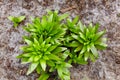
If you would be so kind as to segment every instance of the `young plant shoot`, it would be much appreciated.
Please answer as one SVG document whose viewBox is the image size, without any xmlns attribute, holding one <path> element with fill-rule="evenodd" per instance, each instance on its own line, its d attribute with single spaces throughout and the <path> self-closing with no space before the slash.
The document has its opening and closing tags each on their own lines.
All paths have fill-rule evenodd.
<svg viewBox="0 0 120 80">
<path fill-rule="evenodd" d="M 16 28 L 20 22 L 22 22 L 25 18 L 25 16 L 13 17 L 15 16 L 9 16 L 8 19 L 13 22 L 14 28 Z"/>
</svg>

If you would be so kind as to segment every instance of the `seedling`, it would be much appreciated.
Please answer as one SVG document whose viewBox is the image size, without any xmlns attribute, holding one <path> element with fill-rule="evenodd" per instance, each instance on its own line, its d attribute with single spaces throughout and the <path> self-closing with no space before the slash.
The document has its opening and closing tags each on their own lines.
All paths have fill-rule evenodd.
<svg viewBox="0 0 120 80">
<path fill-rule="evenodd" d="M 78 23 L 78 17 L 76 17 L 73 21 L 69 20 L 67 20 L 67 24 L 69 33 L 71 35 L 67 36 L 66 40 L 66 44 L 64 44 L 68 47 L 71 47 L 71 54 L 70 56 L 72 60 L 69 61 L 72 62 L 72 61 L 76 63 L 85 64 L 87 64 L 87 60 L 90 59 L 94 62 L 98 57 L 99 55 L 98 56 L 98 51 L 96 50 L 101 49 L 105 49 L 107 47 L 106 42 L 106 38 L 101 37 L 104 35 L 105 31 L 100 31 L 100 32 L 98 31 L 99 25 L 100 24 L 96 24 L 94 27 L 92 23 L 91 23 L 87 26 L 82 24 L 80 21 Z M 68 35 L 67 33 L 66 35 Z"/>
<path fill-rule="evenodd" d="M 9 16 L 8 19 L 13 22 L 14 27 L 16 28 L 20 22 L 22 22 L 25 18 L 25 16 L 13 17 L 15 16 Z"/>
</svg>

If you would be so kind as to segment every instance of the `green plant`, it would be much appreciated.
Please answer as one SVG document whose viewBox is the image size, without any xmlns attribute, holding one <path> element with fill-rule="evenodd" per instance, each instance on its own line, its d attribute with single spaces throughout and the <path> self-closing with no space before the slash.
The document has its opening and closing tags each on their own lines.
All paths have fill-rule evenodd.
<svg viewBox="0 0 120 80">
<path fill-rule="evenodd" d="M 68 14 L 58 15 L 58 11 L 52 12 L 53 11 L 48 11 L 48 14 L 43 16 L 41 20 L 39 19 L 41 18 L 37 18 L 39 17 L 32 19 L 34 18 L 31 18 L 33 22 L 32 24 L 28 24 L 26 28 L 25 26 L 25 30 L 29 32 L 30 33 L 32 34 L 30 35 L 36 35 L 38 37 L 40 37 L 42 34 L 44 39 L 45 39 L 49 37 L 51 37 L 51 40 L 53 40 L 53 42 L 57 40 L 57 41 L 63 38 L 66 31 L 65 32 L 66 28 L 64 28 L 64 24 L 60 22 L 68 16 Z"/>
<path fill-rule="evenodd" d="M 24 52 L 24 53 L 18 56 L 17 57 L 17 58 L 21 58 L 22 59 L 22 63 L 31 63 L 31 65 L 29 67 L 27 74 L 28 75 L 36 69 L 37 73 L 40 74 L 41 74 L 41 75 L 40 80 L 41 80 L 41 78 L 43 75 L 48 75 L 47 76 L 48 78 L 49 74 L 46 73 L 47 74 L 45 74 L 45 70 L 47 72 L 55 71 L 53 70 L 57 69 L 58 71 L 58 73 L 61 78 L 64 78 L 65 74 L 63 76 L 63 69 L 64 67 L 66 71 L 67 69 L 65 68 L 72 66 L 64 61 L 65 59 L 66 58 L 62 58 L 65 56 L 61 53 L 63 52 L 67 49 L 64 47 L 60 47 L 60 45 L 56 43 L 57 44 L 51 44 L 50 41 L 51 38 L 47 38 L 46 40 L 43 40 L 43 37 L 42 34 L 40 38 L 36 37 L 35 36 L 33 40 L 28 38 L 23 39 L 25 40 L 25 41 L 28 45 L 21 48 Z M 47 68 L 45 67 L 49 67 L 50 69 L 49 71 L 45 69 Z M 61 55 L 62 55 L 62 57 L 58 56 Z"/>
<path fill-rule="evenodd" d="M 102 31 L 98 32 L 99 24 L 96 24 L 94 27 L 91 22 L 88 26 L 82 24 L 80 21 L 78 23 L 78 17 L 77 17 L 72 21 L 69 19 L 67 20 L 68 32 L 66 35 L 68 36 L 66 36 L 66 40 L 65 44 L 68 48 L 69 46 L 71 50 L 70 58 L 69 62 L 73 62 L 72 61 L 76 63 L 83 64 L 87 64 L 87 60 L 90 59 L 94 62 L 98 57 L 99 55 L 98 56 L 98 51 L 96 50 L 101 49 L 105 49 L 107 46 L 105 42 L 106 42 L 106 38 L 102 38 L 103 34 L 104 36 L 105 31 Z"/>
<path fill-rule="evenodd" d="M 30 18 L 32 19 L 32 23 L 28 23 L 24 28 L 29 34 L 28 36 L 23 36 L 24 40 L 27 44 L 20 49 L 24 52 L 18 56 L 17 57 L 17 58 L 21 58 L 22 63 L 30 63 L 30 65 L 27 74 L 28 75 L 34 71 L 35 70 L 41 76 L 37 79 L 40 80 L 46 80 L 50 77 L 52 73 L 57 73 L 56 77 L 58 80 L 58 78 L 62 80 L 70 80 L 70 76 L 69 67 L 73 66 L 71 64 L 71 63 L 86 64 L 88 63 L 88 59 L 92 60 L 93 62 L 98 58 L 98 54 L 97 49 L 105 49 L 107 45 L 105 44 L 106 40 L 106 38 L 101 37 L 104 35 L 105 31 L 98 32 L 98 28 L 99 26 L 97 23 L 94 27 L 91 23 L 87 26 L 83 25 L 79 20 L 78 17 L 77 17 L 72 20 L 68 19 L 66 23 L 64 22 L 61 22 L 68 17 L 68 14 L 58 15 L 58 13 L 57 11 L 51 12 L 53 11 L 48 11 L 48 14 L 43 16 L 42 18 L 36 17 L 38 18 Z"/>
<path fill-rule="evenodd" d="M 49 11 L 47 15 L 42 17 L 41 19 L 39 18 L 31 18 L 32 20 L 32 24 L 28 24 L 27 27 L 24 27 L 25 30 L 31 34 L 28 36 L 24 36 L 24 40 L 27 44 L 27 45 L 22 47 L 23 54 L 21 54 L 16 58 L 21 58 L 23 64 L 24 63 L 31 63 L 28 70 L 27 75 L 28 75 L 34 71 L 35 69 L 39 75 L 40 73 L 40 78 L 37 80 L 47 80 L 52 72 L 57 72 L 60 79 L 61 78 L 63 80 L 70 80 L 70 74 L 68 68 L 72 65 L 66 62 L 67 55 L 68 57 L 69 52 L 66 47 L 63 47 L 62 43 L 64 35 L 65 35 L 66 29 L 64 26 L 64 24 L 61 24 L 61 20 L 62 20 L 68 16 L 69 15 L 65 14 L 58 16 L 58 12 L 57 11 L 53 12 Z"/>
<path fill-rule="evenodd" d="M 9 16 L 8 19 L 13 22 L 15 28 L 16 27 L 17 27 L 19 23 L 23 21 L 25 18 L 25 16 L 13 17 L 15 16 Z"/>
</svg>

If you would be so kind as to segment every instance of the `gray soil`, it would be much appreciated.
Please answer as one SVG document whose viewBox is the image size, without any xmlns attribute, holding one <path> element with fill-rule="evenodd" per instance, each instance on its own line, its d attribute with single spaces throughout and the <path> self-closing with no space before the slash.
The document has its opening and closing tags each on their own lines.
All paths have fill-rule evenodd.
<svg viewBox="0 0 120 80">
<path fill-rule="evenodd" d="M 99 52 L 100 56 L 100 57 L 95 63 L 91 63 L 87 65 L 76 65 L 74 66 L 70 69 L 71 73 L 71 80 L 120 80 L 120 0 L 0 0 L 0 80 L 35 80 L 39 77 L 35 72 L 27 76 L 26 73 L 28 66 L 28 64 L 24 65 L 20 64 L 20 60 L 15 57 L 20 54 L 22 52 L 18 49 L 25 44 L 22 40 L 22 36 L 27 34 L 22 28 L 22 26 L 26 24 L 28 22 L 30 22 L 30 16 L 34 17 L 38 16 L 40 17 L 44 14 L 46 13 L 46 9 L 55 10 L 60 10 L 65 9 L 74 5 L 76 6 L 76 8 L 66 12 L 70 14 L 71 18 L 75 17 L 76 15 L 80 15 L 80 19 L 83 23 L 87 24 L 90 22 L 95 23 L 99 22 L 101 26 L 100 27 L 101 30 L 106 29 L 107 32 L 105 36 L 108 38 L 108 47 L 106 50 L 102 51 Z M 26 16 L 26 20 L 19 25 L 18 28 L 13 28 L 13 26 L 12 22 L 7 19 L 8 16 L 21 16 L 19 15 L 24 15 Z"/>
</svg>

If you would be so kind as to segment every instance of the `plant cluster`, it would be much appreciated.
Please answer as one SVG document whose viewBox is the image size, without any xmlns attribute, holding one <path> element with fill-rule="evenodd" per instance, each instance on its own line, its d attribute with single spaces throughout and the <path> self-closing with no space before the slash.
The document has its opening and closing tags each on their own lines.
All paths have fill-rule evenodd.
<svg viewBox="0 0 120 80">
<path fill-rule="evenodd" d="M 104 36 L 105 31 L 98 32 L 98 29 L 99 25 L 97 24 L 93 26 L 94 25 L 90 24 L 87 26 L 82 24 L 77 17 L 72 20 L 68 19 L 66 21 L 66 19 L 68 16 L 68 14 L 58 15 L 58 13 L 57 11 L 51 12 L 53 11 L 48 11 L 48 14 L 43 16 L 42 18 L 36 17 L 38 18 L 30 18 L 32 19 L 32 23 L 27 23 L 29 24 L 25 27 L 23 28 L 31 35 L 27 36 L 24 36 L 24 40 L 27 44 L 27 45 L 22 47 L 21 50 L 22 48 L 23 53 L 18 56 L 17 57 L 17 58 L 21 58 L 23 64 L 24 63 L 30 63 L 30 65 L 27 74 L 28 75 L 34 71 L 35 69 L 40 76 L 38 80 L 46 80 L 50 77 L 52 73 L 56 73 L 59 75 L 55 77 L 58 79 L 65 80 L 70 80 L 70 75 L 69 68 L 72 67 L 71 63 L 83 64 L 87 64 L 88 63 L 88 59 L 94 62 L 98 57 L 98 49 L 105 49 L 107 45 L 105 44 L 106 40 L 106 38 L 102 38 L 103 34 Z M 64 19 L 64 23 L 63 21 Z"/>
</svg>

